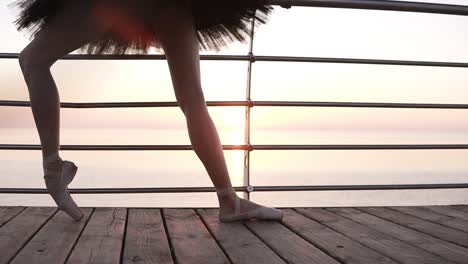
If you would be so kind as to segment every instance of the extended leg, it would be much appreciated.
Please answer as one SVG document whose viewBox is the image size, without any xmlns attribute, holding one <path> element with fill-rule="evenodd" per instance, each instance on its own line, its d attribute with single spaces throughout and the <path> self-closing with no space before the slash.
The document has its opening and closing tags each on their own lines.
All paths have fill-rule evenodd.
<svg viewBox="0 0 468 264">
<path fill-rule="evenodd" d="M 166 55 L 177 100 L 186 118 L 189 136 L 194 150 L 204 165 L 217 191 L 220 208 L 219 213 L 221 218 L 229 219 L 228 215 L 237 215 L 230 218 L 239 220 L 258 217 L 265 219 L 279 219 L 283 215 L 278 209 L 268 208 L 238 197 L 232 187 L 226 164 L 222 147 L 218 133 L 208 111 L 204 97 L 200 80 L 199 46 L 192 17 L 187 10 L 174 9 L 166 11 L 166 15 L 157 26 L 161 42 Z"/>
<path fill-rule="evenodd" d="M 67 187 L 71 177 L 75 175 L 77 167 L 72 162 L 62 161 L 59 155 L 59 140 L 60 102 L 57 88 L 50 71 L 51 66 L 61 57 L 80 47 L 101 33 L 103 29 L 95 24 L 89 14 L 88 9 L 77 1 L 68 1 L 75 4 L 67 6 L 59 13 L 42 29 L 25 49 L 20 53 L 19 61 L 29 92 L 32 112 L 39 135 L 42 148 L 44 178 L 48 191 L 61 210 L 63 210 L 76 220 L 80 220 L 83 214 L 73 200 L 68 192 Z M 62 179 L 62 170 L 64 175 Z"/>
</svg>

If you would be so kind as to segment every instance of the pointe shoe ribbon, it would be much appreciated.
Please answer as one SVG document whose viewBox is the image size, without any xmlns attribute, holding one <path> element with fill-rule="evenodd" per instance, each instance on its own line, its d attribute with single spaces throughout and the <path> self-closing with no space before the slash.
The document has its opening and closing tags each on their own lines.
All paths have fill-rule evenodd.
<svg viewBox="0 0 468 264">
<path fill-rule="evenodd" d="M 72 181 L 77 170 L 77 167 L 71 162 L 64 162 L 59 158 L 52 162 L 45 160 L 43 165 L 44 167 L 44 178 L 47 189 L 49 193 L 52 197 L 57 205 L 59 210 L 62 210 L 75 220 L 80 221 L 84 215 L 81 210 L 76 204 L 73 199 L 70 195 L 68 191 L 67 185 Z"/>
</svg>

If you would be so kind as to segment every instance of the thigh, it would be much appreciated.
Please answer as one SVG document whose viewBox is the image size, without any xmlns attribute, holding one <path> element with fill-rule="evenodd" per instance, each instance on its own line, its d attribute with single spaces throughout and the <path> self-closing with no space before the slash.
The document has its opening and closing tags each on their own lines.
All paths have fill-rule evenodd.
<svg viewBox="0 0 468 264">
<path fill-rule="evenodd" d="M 84 3 L 80 1 L 67 1 L 67 4 L 45 24 L 43 28 L 36 34 L 31 42 L 26 48 L 26 52 L 32 53 L 35 60 L 43 63 L 46 62 L 53 64 L 55 61 L 86 44 L 90 41 L 102 35 L 111 25 L 110 23 L 101 23 L 97 13 L 92 11 L 95 8 L 88 3 Z"/>
<path fill-rule="evenodd" d="M 170 71 L 175 94 L 179 103 L 182 108 L 190 106 L 205 106 L 204 96 L 201 85 L 200 74 L 199 47 L 193 18 L 189 10 L 179 7 L 167 8 L 164 13 L 160 16 L 160 20 L 155 27 L 158 38 L 165 53 Z"/>
</svg>

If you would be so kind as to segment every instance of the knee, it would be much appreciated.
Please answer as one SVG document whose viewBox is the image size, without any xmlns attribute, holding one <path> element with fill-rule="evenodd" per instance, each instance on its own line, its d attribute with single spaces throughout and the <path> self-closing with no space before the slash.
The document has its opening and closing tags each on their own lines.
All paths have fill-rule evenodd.
<svg viewBox="0 0 468 264">
<path fill-rule="evenodd" d="M 193 103 L 179 104 L 181 109 L 183 113 L 186 117 L 192 117 L 201 116 L 207 114 L 208 114 L 208 109 L 206 104 L 204 101 L 201 103 Z"/>
<path fill-rule="evenodd" d="M 203 114 L 208 112 L 207 105 L 201 87 L 197 88 L 183 90 L 182 92 L 176 93 L 176 98 L 179 106 L 183 113 L 186 117 L 190 116 Z M 179 94 L 183 94 L 183 96 L 177 95 Z"/>
<path fill-rule="evenodd" d="M 32 61 L 32 54 L 33 54 L 28 47 L 25 47 L 19 54 L 18 61 L 21 69 L 24 74 L 26 73 L 29 68 L 32 68 L 28 65 L 31 65 Z"/>
<path fill-rule="evenodd" d="M 30 45 L 26 46 L 19 54 L 18 60 L 22 72 L 25 78 L 26 79 L 30 78 L 31 75 L 38 70 L 43 69 L 50 69 L 51 65 L 50 60 L 47 59 L 46 54 L 41 54 L 41 51 L 36 50 Z"/>
</svg>

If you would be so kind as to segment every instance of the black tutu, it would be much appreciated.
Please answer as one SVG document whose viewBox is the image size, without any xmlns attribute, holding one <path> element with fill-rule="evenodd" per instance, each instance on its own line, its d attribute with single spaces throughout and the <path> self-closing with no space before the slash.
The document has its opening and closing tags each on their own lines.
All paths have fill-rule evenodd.
<svg viewBox="0 0 468 264">
<path fill-rule="evenodd" d="M 27 30 L 30 38 L 36 34 L 62 7 L 71 1 L 77 1 L 91 8 L 96 6 L 105 7 L 109 5 L 124 5 L 126 19 L 131 19 L 129 26 L 138 25 L 144 30 L 135 30 L 131 36 L 124 35 L 116 28 L 111 28 L 98 39 L 92 41 L 80 48 L 81 53 L 94 54 L 147 54 L 149 47 L 161 48 L 152 26 L 155 22 L 155 18 L 163 5 L 185 5 L 189 7 L 194 17 L 198 41 L 200 45 L 200 50 L 214 50 L 218 51 L 232 42 L 239 41 L 245 43 L 249 35 L 253 16 L 255 16 L 255 26 L 266 23 L 273 10 L 272 6 L 265 4 L 263 0 L 130 0 L 17 0 L 10 4 L 20 9 L 18 17 L 14 22 L 18 31 Z"/>
</svg>

